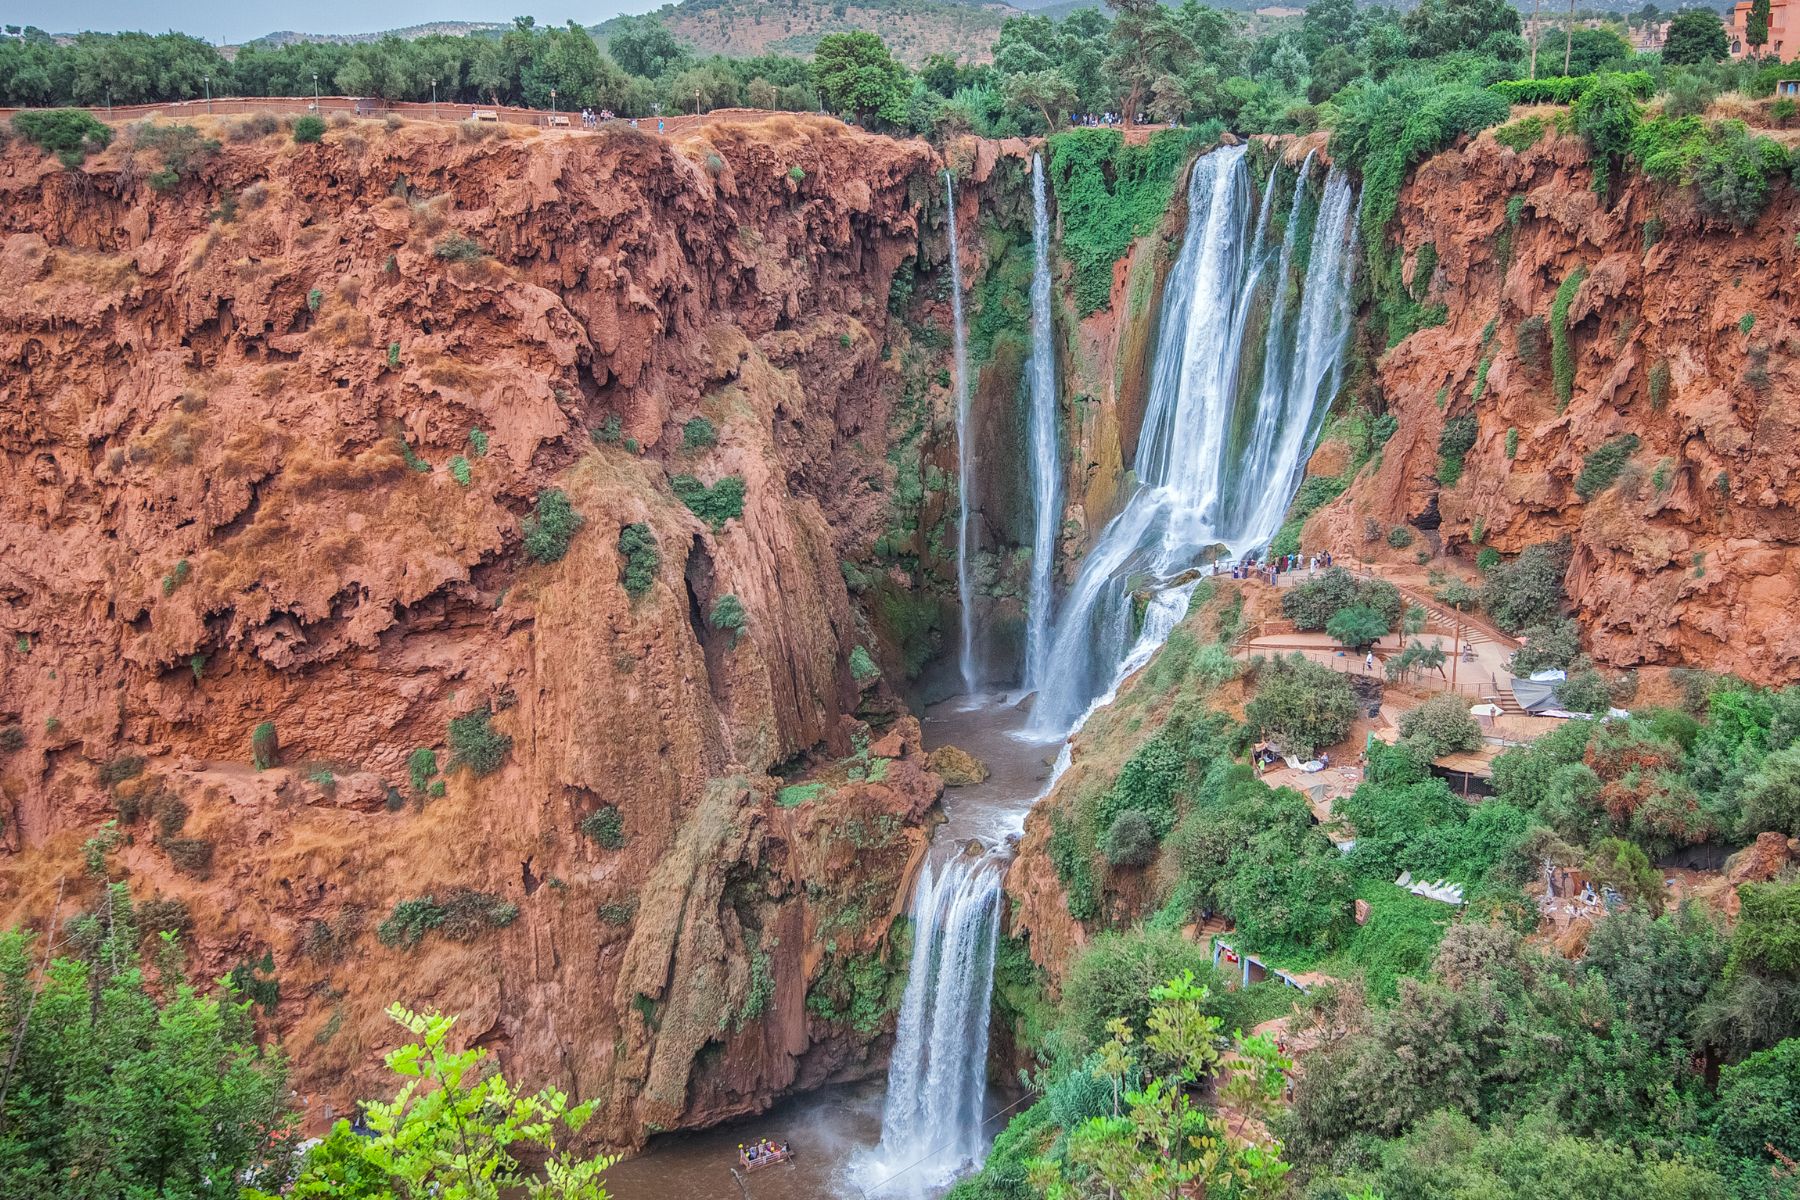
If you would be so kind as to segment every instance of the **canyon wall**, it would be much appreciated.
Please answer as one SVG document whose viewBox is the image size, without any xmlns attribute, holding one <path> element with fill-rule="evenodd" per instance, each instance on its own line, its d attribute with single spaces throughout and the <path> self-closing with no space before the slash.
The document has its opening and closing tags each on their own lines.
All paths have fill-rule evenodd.
<svg viewBox="0 0 1800 1200">
<path fill-rule="evenodd" d="M 1448 552 L 1468 558 L 1487 545 L 1509 555 L 1534 543 L 1568 537 L 1574 552 L 1566 586 L 1593 657 L 1616 668 L 1697 666 L 1771 685 L 1800 679 L 1800 632 L 1786 616 L 1800 604 L 1800 419 L 1791 398 L 1800 382 L 1800 250 L 1794 241 L 1795 189 L 1780 183 L 1760 219 L 1744 229 L 1701 213 L 1692 190 L 1660 184 L 1630 169 L 1614 171 L 1610 195 L 1595 192 L 1589 152 L 1579 138 L 1551 135 L 1519 153 L 1501 146 L 1491 132 L 1419 164 L 1401 193 L 1396 232 L 1407 280 L 1423 306 L 1445 305 L 1446 319 L 1377 354 L 1365 386 L 1398 420 L 1398 431 L 1342 498 L 1312 518 L 1303 541 L 1348 553 L 1411 560 L 1363 538 L 1365 518 L 1434 530 Z M 1476 436 L 1455 484 L 1439 483 L 1439 440 L 1447 420 L 1474 417 Z M 1588 466 L 1624 459 L 1614 481 Z"/>
<path fill-rule="evenodd" d="M 0 622 L 6 639 L 0 689 L 0 918 L 51 929 L 122 878 L 153 923 L 184 925 L 193 970 L 254 982 L 315 1120 L 388 1088 L 379 1067 L 390 1000 L 463 1014 L 460 1036 L 495 1048 L 518 1079 L 596 1097 L 618 1141 L 762 1108 L 785 1090 L 880 1066 L 879 1043 L 907 939 L 889 937 L 941 789 L 889 684 L 917 671 L 891 602 L 921 582 L 874 552 L 949 413 L 941 351 L 914 345 L 889 304 L 901 263 L 933 279 L 942 265 L 939 160 L 923 143 L 871 137 L 822 118 L 775 117 L 662 139 L 624 129 L 576 137 L 354 121 L 308 146 L 248 121 L 201 122 L 203 147 L 168 180 L 163 143 L 129 130 L 75 171 L 15 139 L 0 164 Z"/>
</svg>

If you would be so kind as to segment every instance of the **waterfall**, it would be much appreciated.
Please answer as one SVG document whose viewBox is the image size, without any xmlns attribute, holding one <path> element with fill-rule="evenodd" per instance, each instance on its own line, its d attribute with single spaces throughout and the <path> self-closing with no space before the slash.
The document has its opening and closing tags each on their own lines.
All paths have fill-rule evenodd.
<svg viewBox="0 0 1800 1200">
<path fill-rule="evenodd" d="M 958 467 L 957 582 L 960 617 L 959 667 L 965 694 L 973 695 L 975 687 L 973 598 L 970 583 L 970 507 L 975 455 L 969 428 L 970 400 L 967 373 L 967 353 L 963 301 L 963 288 L 956 214 L 955 176 L 947 169 L 944 173 L 947 202 L 947 219 L 952 285 L 953 349 Z"/>
<path fill-rule="evenodd" d="M 1296 317 L 1289 331 L 1293 260 L 1312 157 L 1303 166 L 1277 260 L 1271 274 L 1265 244 L 1274 176 L 1266 184 L 1253 232 L 1249 229 L 1253 196 L 1243 146 L 1221 148 L 1196 161 L 1188 183 L 1188 231 L 1167 283 L 1138 455 L 1140 488 L 1098 536 L 1058 613 L 1029 730 L 1035 736 L 1063 736 L 1118 679 L 1121 665 L 1143 648 L 1142 633 L 1132 623 L 1132 591 L 1148 587 L 1161 594 L 1176 575 L 1203 564 L 1210 552 L 1239 554 L 1264 545 L 1276 530 L 1335 388 L 1349 325 L 1353 235 L 1351 186 L 1342 171 L 1331 169 L 1317 211 Z M 1271 311 L 1260 363 L 1245 369 L 1246 332 L 1265 305 Z"/>
<path fill-rule="evenodd" d="M 987 1071 L 988 1034 L 997 937 L 1001 913 L 1001 873 L 993 859 L 960 857 L 939 865 L 927 864 L 920 874 L 912 906 L 913 951 L 890 1064 L 880 1147 L 858 1170 L 869 1195 L 888 1193 L 881 1185 L 893 1180 L 893 1191 L 915 1192 L 947 1184 L 958 1172 L 979 1161 L 985 1149 L 982 1127 Z"/>
<path fill-rule="evenodd" d="M 1034 507 L 1034 526 L 1028 600 L 1024 689 L 1029 692 L 1040 686 L 1050 646 L 1056 541 L 1062 513 L 1061 471 L 1057 437 L 1058 418 L 1049 260 L 1049 228 L 1045 171 L 1041 153 L 1032 155 L 1034 269 L 1030 295 L 1032 313 L 1028 424 L 1030 481 Z"/>
</svg>

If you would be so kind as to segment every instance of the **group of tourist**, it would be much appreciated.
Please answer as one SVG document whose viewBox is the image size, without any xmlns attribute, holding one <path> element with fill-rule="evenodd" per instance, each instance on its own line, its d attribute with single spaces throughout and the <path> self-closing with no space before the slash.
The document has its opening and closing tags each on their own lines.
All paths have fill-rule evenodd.
<svg viewBox="0 0 1800 1200">
<path fill-rule="evenodd" d="M 1231 578 L 1236 579 L 1257 578 L 1271 585 L 1278 585 L 1281 575 L 1298 572 L 1303 566 L 1311 578 L 1321 568 L 1329 569 L 1333 563 L 1333 556 L 1329 550 L 1309 556 L 1299 553 L 1279 555 L 1261 562 L 1252 556 L 1233 564 L 1231 570 Z M 1215 574 L 1220 569 L 1215 563 Z"/>
<path fill-rule="evenodd" d="M 738 1147 L 742 1161 L 747 1165 L 754 1165 L 765 1162 L 779 1161 L 787 1156 L 788 1148 L 786 1143 L 777 1144 L 765 1137 L 747 1146 L 741 1143 Z"/>
<path fill-rule="evenodd" d="M 580 113 L 581 124 L 584 129 L 597 129 L 600 123 L 613 121 L 614 113 L 609 110 L 602 110 L 597 113 L 593 110 L 585 108 Z"/>
</svg>

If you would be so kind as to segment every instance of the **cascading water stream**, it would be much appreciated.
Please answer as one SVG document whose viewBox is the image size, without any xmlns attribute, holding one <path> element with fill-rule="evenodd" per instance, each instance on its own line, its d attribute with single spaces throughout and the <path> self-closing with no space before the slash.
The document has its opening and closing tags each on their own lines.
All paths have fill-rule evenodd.
<svg viewBox="0 0 1800 1200">
<path fill-rule="evenodd" d="M 1028 598 L 1024 690 L 1035 691 L 1043 678 L 1051 643 L 1056 539 L 1062 512 L 1061 467 L 1057 437 L 1058 419 L 1049 256 L 1049 228 L 1046 179 L 1042 154 L 1033 154 L 1032 163 L 1034 269 L 1031 287 L 1031 350 L 1028 373 L 1029 395 L 1028 422 L 1029 472 L 1034 508 L 1034 525 Z"/>
<path fill-rule="evenodd" d="M 1246 239 L 1252 196 L 1243 146 L 1222 148 L 1197 160 L 1189 180 L 1189 230 L 1167 285 L 1139 451 L 1140 488 L 1101 533 L 1061 606 L 1028 731 L 1038 737 L 1062 737 L 1120 677 L 1120 668 L 1144 643 L 1132 624 L 1131 591 L 1143 587 L 1165 591 L 1165 582 L 1198 565 L 1217 547 L 1232 555 L 1261 546 L 1276 530 L 1332 389 L 1348 330 L 1353 227 L 1350 182 L 1333 167 L 1317 212 L 1294 332 L 1287 332 L 1288 288 L 1310 157 L 1302 170 L 1272 281 L 1264 276 L 1271 176 L 1252 237 Z M 1266 303 L 1272 305 L 1259 371 L 1244 371 L 1244 351 L 1252 316 Z M 1232 444 L 1241 419 L 1248 425 L 1241 445 Z"/>
<path fill-rule="evenodd" d="M 947 224 L 952 284 L 953 351 L 958 469 L 958 535 L 956 573 L 960 616 L 959 667 L 965 695 L 975 693 L 974 619 L 970 581 L 970 509 L 975 451 L 969 430 L 970 404 L 967 374 L 967 355 L 962 276 L 956 214 L 956 194 L 954 174 L 945 170 Z"/>
<path fill-rule="evenodd" d="M 1001 871 L 994 859 L 960 856 L 940 864 L 927 864 L 920 873 L 911 910 L 914 945 L 891 1058 L 879 1149 L 858 1170 L 868 1194 L 914 1193 L 949 1183 L 957 1173 L 979 1161 L 986 1145 L 982 1130 L 991 999 L 1001 907 Z"/>
</svg>

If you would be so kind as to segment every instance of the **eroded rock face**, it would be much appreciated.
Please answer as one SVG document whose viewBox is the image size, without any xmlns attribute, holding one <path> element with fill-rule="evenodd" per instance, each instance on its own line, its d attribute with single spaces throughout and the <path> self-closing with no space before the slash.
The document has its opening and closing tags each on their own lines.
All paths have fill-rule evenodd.
<svg viewBox="0 0 1800 1200">
<path fill-rule="evenodd" d="M 636 133 L 471 140 L 444 126 L 352 124 L 315 146 L 235 138 L 164 193 L 141 182 L 158 165 L 126 135 L 75 173 L 15 141 L 0 169 L 0 610 L 7 645 L 0 714 L 25 743 L 1 759 L 0 920 L 41 922 L 93 899 L 79 847 L 105 820 L 132 809 L 110 869 L 138 894 L 186 903 L 194 968 L 207 978 L 273 951 L 282 995 L 273 1019 L 315 1118 L 379 1090 L 390 1000 L 462 1013 L 461 1033 L 498 1049 L 512 1074 L 599 1098 L 619 1140 L 759 1109 L 785 1090 L 877 1064 L 877 1033 L 820 1016 L 851 957 L 892 962 L 887 942 L 942 785 L 892 701 L 852 679 L 851 649 L 892 656 L 847 592 L 841 563 L 862 559 L 888 517 L 890 428 L 902 378 L 884 356 L 892 274 L 919 246 L 920 209 L 937 164 L 925 145 L 871 137 L 810 117 L 706 127 L 676 143 Z M 399 901 L 461 890 L 518 908 L 513 920 L 390 946 L 375 931 Z M 859 713 L 886 727 L 882 771 L 838 772 L 801 804 L 783 806 L 770 767 L 841 760 L 865 732 Z M 541 488 L 564 491 L 581 522 L 560 559 L 537 563 L 520 551 Z M 485 709 L 510 748 L 490 775 L 457 766 L 448 722 Z M 677 496 L 679 476 L 742 481 L 742 513 L 695 512 Z M 655 540 L 655 563 L 627 561 L 620 531 L 641 524 Z M 273 723 L 280 765 L 251 769 L 252 730 Z M 700 417 L 717 439 L 683 434 Z"/>
<path fill-rule="evenodd" d="M 1771 684 L 1800 679 L 1800 628 L 1790 618 L 1800 599 L 1800 414 L 1790 400 L 1800 379 L 1794 352 L 1800 331 L 1800 252 L 1793 239 L 1794 190 L 1779 186 L 1763 218 L 1745 230 L 1701 215 L 1690 193 L 1622 172 L 1610 201 L 1594 193 L 1587 151 L 1576 138 L 1552 138 L 1517 154 L 1485 137 L 1422 163 L 1402 192 L 1398 228 L 1409 280 L 1421 246 L 1433 245 L 1438 263 L 1426 302 L 1447 304 L 1448 323 L 1415 334 L 1380 357 L 1376 381 L 1399 425 L 1378 466 L 1307 526 L 1306 544 L 1357 550 L 1365 516 L 1390 525 L 1438 512 L 1443 541 L 1454 552 L 1472 556 L 1476 541 L 1510 554 L 1536 542 L 1568 536 L 1575 550 L 1567 586 L 1596 659 L 1619 667 L 1696 665 Z M 1522 322 L 1549 322 L 1555 293 L 1578 270 L 1585 271 L 1566 312 L 1573 386 L 1566 409 L 1556 400 L 1551 329 L 1518 349 Z M 1437 484 L 1438 440 L 1446 418 L 1473 413 L 1479 434 L 1454 488 Z M 1617 482 L 1583 499 L 1575 487 L 1590 454 L 1626 436 L 1638 442 Z"/>
<path fill-rule="evenodd" d="M 943 779 L 948 787 L 970 786 L 985 781 L 990 775 L 990 769 L 982 760 L 957 746 L 945 745 L 932 750 L 929 755 L 929 764 Z"/>
</svg>

